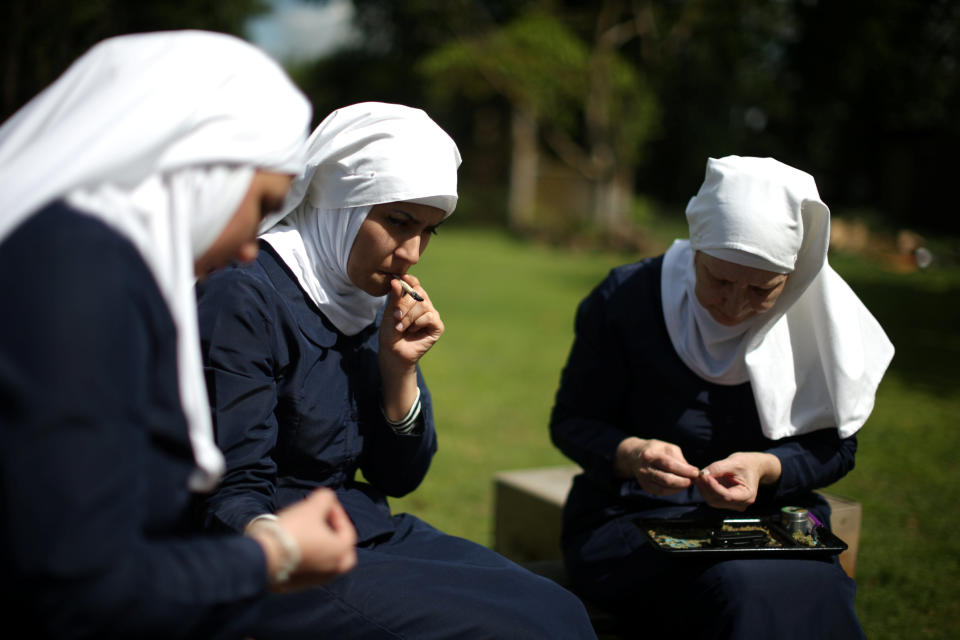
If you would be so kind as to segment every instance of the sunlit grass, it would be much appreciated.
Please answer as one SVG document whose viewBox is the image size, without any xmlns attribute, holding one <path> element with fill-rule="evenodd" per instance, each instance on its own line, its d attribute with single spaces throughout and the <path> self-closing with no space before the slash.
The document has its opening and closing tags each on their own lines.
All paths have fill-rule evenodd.
<svg viewBox="0 0 960 640">
<path fill-rule="evenodd" d="M 447 328 L 445 335 L 422 363 L 434 399 L 439 435 L 439 450 L 426 481 L 414 495 L 394 502 L 394 508 L 414 512 L 445 530 L 489 545 L 492 537 L 492 474 L 500 470 L 565 463 L 565 459 L 548 441 L 547 422 L 560 371 L 572 338 L 573 312 L 581 297 L 612 267 L 623 260 L 614 255 L 586 253 L 574 255 L 558 250 L 531 246 L 496 231 L 452 229 L 445 228 L 432 243 L 422 263 L 414 269 L 442 315 Z"/>
<path fill-rule="evenodd" d="M 610 269 L 635 257 L 601 252 L 572 252 L 528 244 L 499 231 L 459 228 L 450 221 L 413 272 L 420 277 L 443 316 L 448 332 L 422 363 L 436 406 L 440 448 L 427 479 L 413 495 L 393 502 L 394 511 L 410 511 L 442 529 L 488 545 L 492 542 L 492 477 L 497 471 L 567 463 L 548 441 L 547 421 L 562 366 L 570 346 L 575 306 Z M 898 352 L 879 392 L 874 413 L 861 433 L 856 469 L 830 490 L 863 503 L 863 523 L 857 565 L 858 607 L 868 638 L 949 638 L 960 628 L 960 463 L 960 396 L 958 392 L 960 343 L 960 269 L 897 274 L 880 264 L 842 255 L 831 257 L 831 262 L 872 309 L 895 343 Z"/>
</svg>

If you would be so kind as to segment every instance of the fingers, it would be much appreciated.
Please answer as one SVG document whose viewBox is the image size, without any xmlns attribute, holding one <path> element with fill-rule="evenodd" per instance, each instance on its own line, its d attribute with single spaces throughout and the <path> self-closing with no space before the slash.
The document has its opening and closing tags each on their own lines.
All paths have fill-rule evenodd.
<svg viewBox="0 0 960 640">
<path fill-rule="evenodd" d="M 687 463 L 680 447 L 671 443 L 653 440 L 651 445 L 643 452 L 650 464 L 664 471 L 692 479 L 699 475 L 699 469 Z"/>
<path fill-rule="evenodd" d="M 728 457 L 714 462 L 704 467 L 703 473 L 711 475 L 715 477 L 721 477 L 727 475 L 741 475 L 743 471 L 743 465 L 735 462 Z"/>
<path fill-rule="evenodd" d="M 394 315 L 395 324 L 393 329 L 399 333 L 415 335 L 427 332 L 442 332 L 443 326 L 438 314 L 435 311 L 425 307 L 423 303 L 418 303 L 405 312 L 400 309 L 395 310 Z"/>
<path fill-rule="evenodd" d="M 638 479 L 643 489 L 649 493 L 654 495 L 663 496 L 673 494 L 690 487 L 693 482 L 691 478 L 682 476 L 660 469 L 655 466 L 649 466 L 641 472 Z"/>
<path fill-rule="evenodd" d="M 356 531 L 347 513 L 331 489 L 321 488 L 314 491 L 309 497 L 321 520 L 320 526 L 315 526 L 315 537 L 312 542 L 314 546 L 312 556 L 314 572 L 318 569 L 336 574 L 348 571 L 356 564 L 356 553 L 354 547 L 356 543 Z"/>
<path fill-rule="evenodd" d="M 699 469 L 687 463 L 680 448 L 673 444 L 660 441 L 652 441 L 642 450 L 640 470 L 638 476 L 644 489 L 649 493 L 656 495 L 668 495 L 679 491 L 688 488 L 699 475 Z"/>
<path fill-rule="evenodd" d="M 693 480 L 700 476 L 700 470 L 696 467 L 686 462 L 678 447 L 676 451 L 658 461 L 658 468 L 663 471 L 683 478 Z"/>
<path fill-rule="evenodd" d="M 751 505 L 756 499 L 756 487 L 752 486 L 746 479 L 739 474 L 737 469 L 724 464 L 720 461 L 705 468 L 700 476 L 695 482 L 704 500 L 712 507 L 739 511 L 743 511 Z"/>
<path fill-rule="evenodd" d="M 701 496 L 708 505 L 715 508 L 728 508 L 728 498 L 724 493 L 724 489 L 711 474 L 704 474 L 696 482 L 697 487 L 700 492 Z"/>
<path fill-rule="evenodd" d="M 664 496 L 676 493 L 690 487 L 693 478 L 697 477 L 699 470 L 686 462 L 679 447 L 673 444 L 654 439 L 646 440 L 635 437 L 628 437 L 619 443 L 615 457 L 615 472 L 621 477 L 634 477 L 643 490 L 653 495 Z"/>
<path fill-rule="evenodd" d="M 324 487 L 312 492 L 306 499 L 282 509 L 277 515 L 280 525 L 295 541 L 300 553 L 300 559 L 289 581 L 271 585 L 271 589 L 278 591 L 288 591 L 323 584 L 353 568 L 357 564 L 356 534 L 352 521 L 332 490 Z M 267 536 L 265 552 L 269 552 L 268 561 L 281 553 L 275 548 L 271 549 L 272 537 Z"/>
<path fill-rule="evenodd" d="M 330 508 L 334 504 L 339 505 L 334 491 L 325 487 L 314 489 L 309 495 L 307 499 L 316 505 L 316 508 L 325 510 Z"/>
<path fill-rule="evenodd" d="M 344 508 L 337 498 L 335 492 L 328 488 L 318 488 L 310 495 L 310 499 L 314 501 L 320 511 L 322 519 L 327 526 L 334 532 L 345 532 L 351 535 L 356 535 L 349 516 Z"/>
<path fill-rule="evenodd" d="M 727 500 L 730 496 L 731 488 L 720 481 L 718 477 L 706 471 L 695 481 L 702 494 L 708 494 L 717 500 Z"/>
<path fill-rule="evenodd" d="M 402 277 L 394 275 L 390 284 L 397 302 L 405 302 L 409 305 L 416 303 L 429 301 L 429 299 L 418 278 L 409 274 L 406 274 Z"/>
<path fill-rule="evenodd" d="M 679 476 L 653 468 L 646 470 L 645 476 L 641 483 L 642 488 L 649 493 L 660 496 L 669 495 L 689 487 L 692 483 L 691 479 Z"/>
<path fill-rule="evenodd" d="M 440 316 L 417 278 L 408 274 L 403 279 L 395 278 L 392 283 L 393 294 L 391 298 L 391 307 L 387 310 L 392 316 L 394 322 L 393 329 L 398 333 L 413 335 L 429 334 L 438 336 L 443 333 L 444 327 Z M 408 285 L 411 290 L 422 299 L 416 300 L 404 290 L 404 284 Z"/>
<path fill-rule="evenodd" d="M 356 542 L 356 533 L 351 520 L 343 507 L 337 502 L 330 510 L 326 522 L 333 533 L 353 547 Z"/>
<path fill-rule="evenodd" d="M 421 302 L 424 300 L 424 296 L 419 292 L 418 292 L 413 284 L 409 283 L 401 277 L 394 275 L 393 277 L 400 286 L 401 288 L 401 292 L 400 296 L 409 295 L 414 300 Z"/>
</svg>

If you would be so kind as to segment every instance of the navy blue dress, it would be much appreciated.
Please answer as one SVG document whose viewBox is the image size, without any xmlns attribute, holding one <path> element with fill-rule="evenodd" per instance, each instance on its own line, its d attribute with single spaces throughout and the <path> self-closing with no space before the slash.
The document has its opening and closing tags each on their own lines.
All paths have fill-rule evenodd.
<svg viewBox="0 0 960 640">
<path fill-rule="evenodd" d="M 0 604 L 6 629 L 22 628 L 30 638 L 242 638 L 261 614 L 266 592 L 266 563 L 258 543 L 240 536 L 186 537 L 190 498 L 186 480 L 193 467 L 193 457 L 178 391 L 174 324 L 154 280 L 134 246 L 103 223 L 56 202 L 26 221 L 0 245 L 0 452 Z"/>
<path fill-rule="evenodd" d="M 576 590 L 585 597 L 619 614 L 625 628 L 641 634 L 664 633 L 686 638 L 854 638 L 863 636 L 853 608 L 855 584 L 833 559 L 680 560 L 651 548 L 633 522 L 639 517 L 705 517 L 737 514 L 707 508 L 696 487 L 665 498 L 644 493 L 635 479 L 624 480 L 614 475 L 615 450 L 625 437 L 655 438 L 678 445 L 689 463 L 700 468 L 738 451 L 765 451 L 780 458 L 782 477 L 774 486 L 761 487 L 758 498 L 747 514 L 777 511 L 783 505 L 805 506 L 829 523 L 829 505 L 812 490 L 832 483 L 854 468 L 856 436 L 841 440 L 832 428 L 774 442 L 762 434 L 750 383 L 724 387 L 701 379 L 679 359 L 668 336 L 660 301 L 662 256 L 614 269 L 579 306 L 576 317 L 575 338 L 557 393 L 550 426 L 553 443 L 585 470 L 574 482 L 564 510 L 563 543 L 567 568 Z"/>
<path fill-rule="evenodd" d="M 298 603 L 289 608 L 287 637 L 376 638 L 578 638 L 595 636 L 581 602 L 569 592 L 473 542 L 447 535 L 409 514 L 391 515 L 386 497 L 404 495 L 415 489 L 425 476 L 437 446 L 431 397 L 418 371 L 423 413 L 413 435 L 396 435 L 380 413 L 380 383 L 377 357 L 379 320 L 355 336 L 342 335 L 311 302 L 283 262 L 265 242 L 255 263 L 214 274 L 198 287 L 201 335 L 217 440 L 227 459 L 228 471 L 220 488 L 206 501 L 205 526 L 215 530 L 241 530 L 254 516 L 276 511 L 322 485 L 334 489 L 358 530 L 358 567 L 320 590 L 300 595 Z"/>
</svg>

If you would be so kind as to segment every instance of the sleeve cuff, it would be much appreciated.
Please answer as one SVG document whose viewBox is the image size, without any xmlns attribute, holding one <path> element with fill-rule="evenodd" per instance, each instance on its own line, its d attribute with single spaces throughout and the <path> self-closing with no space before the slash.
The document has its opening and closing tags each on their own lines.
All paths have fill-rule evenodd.
<svg viewBox="0 0 960 640">
<path fill-rule="evenodd" d="M 398 421 L 393 421 L 388 419 L 381 405 L 381 412 L 385 420 L 396 434 L 401 435 L 408 435 L 412 433 L 417 425 L 417 421 L 421 414 L 421 391 L 418 386 L 416 399 L 415 400 L 406 415 Z"/>
</svg>

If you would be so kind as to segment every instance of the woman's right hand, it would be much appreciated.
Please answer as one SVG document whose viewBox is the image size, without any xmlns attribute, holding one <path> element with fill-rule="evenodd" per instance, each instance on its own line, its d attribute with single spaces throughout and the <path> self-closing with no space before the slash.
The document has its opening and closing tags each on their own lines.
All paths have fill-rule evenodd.
<svg viewBox="0 0 960 640">
<path fill-rule="evenodd" d="M 618 476 L 624 478 L 635 478 L 642 489 L 647 493 L 658 496 L 668 496 L 687 489 L 699 475 L 699 469 L 686 461 L 681 450 L 677 445 L 654 439 L 643 439 L 636 437 L 628 437 L 618 444 L 615 459 L 615 470 Z"/>
<path fill-rule="evenodd" d="M 392 290 L 386 305 L 379 335 L 381 359 L 388 357 L 397 361 L 393 368 L 408 369 L 416 366 L 420 359 L 439 339 L 445 331 L 445 327 L 438 311 L 416 277 L 406 273 L 401 280 L 413 288 L 419 296 L 419 300 L 405 294 L 399 280 L 391 280 Z"/>
<path fill-rule="evenodd" d="M 349 517 L 332 490 L 320 487 L 303 500 L 277 512 L 278 525 L 299 545 L 300 560 L 287 581 L 270 586 L 275 591 L 290 591 L 324 584 L 352 569 L 357 562 L 355 529 Z M 273 575 L 282 560 L 283 551 L 270 536 L 259 535 L 255 530 L 251 534 L 263 547 L 266 555 L 269 575 Z"/>
<path fill-rule="evenodd" d="M 389 420 L 396 421 L 405 416 L 415 402 L 418 393 L 417 374 L 417 364 L 422 356 L 437 342 L 444 332 L 445 328 L 439 313 L 416 277 L 406 273 L 403 279 L 416 290 L 421 300 L 405 295 L 398 280 L 391 281 L 392 291 L 388 298 L 379 335 L 379 351 L 378 355 L 382 388 L 381 404 L 385 415 Z"/>
</svg>

